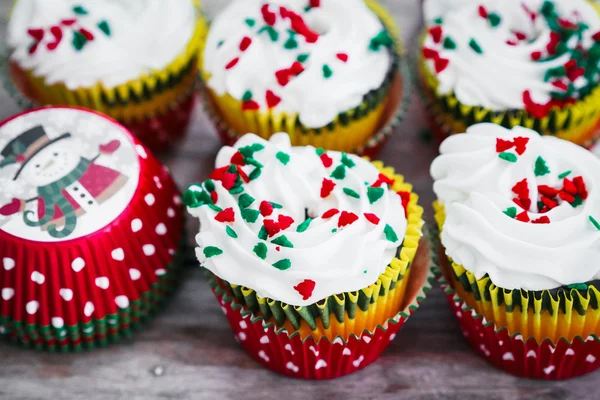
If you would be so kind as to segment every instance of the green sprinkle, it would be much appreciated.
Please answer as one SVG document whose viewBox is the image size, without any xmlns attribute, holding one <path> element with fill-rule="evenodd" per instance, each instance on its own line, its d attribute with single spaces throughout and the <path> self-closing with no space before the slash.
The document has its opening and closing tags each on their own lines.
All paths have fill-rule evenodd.
<svg viewBox="0 0 600 400">
<path fill-rule="evenodd" d="M 574 195 L 574 201 L 569 204 L 574 208 L 575 208 L 583 204 L 583 200 L 578 194 Z"/>
<path fill-rule="evenodd" d="M 298 43 L 293 36 L 289 38 L 288 38 L 284 45 L 284 48 L 288 50 L 290 50 L 294 49 L 298 47 Z"/>
<path fill-rule="evenodd" d="M 337 232 L 337 228 L 333 228 L 335 229 L 331 229 L 333 230 L 330 232 L 335 233 Z"/>
<path fill-rule="evenodd" d="M 584 283 L 579 283 L 575 284 L 571 284 L 566 286 L 570 289 L 580 290 L 584 291 L 588 289 L 588 285 Z"/>
<path fill-rule="evenodd" d="M 564 172 L 559 175 L 558 176 L 559 179 L 563 179 L 572 173 L 572 171 L 570 170 Z"/>
<path fill-rule="evenodd" d="M 203 249 L 203 252 L 206 258 L 210 258 L 214 256 L 217 256 L 223 254 L 223 252 L 220 248 L 212 246 L 208 246 Z"/>
<path fill-rule="evenodd" d="M 325 153 L 325 150 L 321 148 L 317 148 L 315 149 L 316 153 L 319 157 Z"/>
<path fill-rule="evenodd" d="M 469 46 L 477 53 L 479 54 L 483 54 L 483 51 L 479 44 L 474 40 L 476 39 L 471 38 L 469 42 Z"/>
<path fill-rule="evenodd" d="M 87 39 L 83 34 L 78 31 L 73 31 L 73 35 L 72 44 L 74 48 L 78 51 L 80 51 L 86 44 L 88 40 Z"/>
<path fill-rule="evenodd" d="M 267 32 L 271 40 L 271 41 L 275 42 L 278 40 L 279 34 L 273 27 L 267 25 L 267 26 L 262 27 L 258 32 L 260 34 L 264 32 Z"/>
<path fill-rule="evenodd" d="M 228 172 L 237 174 L 237 168 L 235 164 L 231 164 L 228 168 L 227 170 Z"/>
<path fill-rule="evenodd" d="M 342 180 L 346 177 L 345 165 L 342 164 L 337 167 L 336 167 L 334 171 L 332 172 L 331 177 L 335 179 Z"/>
<path fill-rule="evenodd" d="M 248 101 L 252 99 L 253 95 L 251 91 L 250 90 L 246 90 L 248 91 L 245 91 L 242 97 L 242 101 Z"/>
<path fill-rule="evenodd" d="M 549 68 L 545 73 L 544 79 L 545 81 L 549 81 L 553 79 L 554 78 L 559 78 L 565 76 L 566 72 L 565 67 L 563 66 L 558 66 L 553 68 Z"/>
<path fill-rule="evenodd" d="M 543 176 L 550 173 L 550 170 L 547 165 L 545 160 L 540 156 L 535 161 L 534 173 L 536 177 Z"/>
<path fill-rule="evenodd" d="M 215 190 L 215 186 L 213 181 L 211 179 L 207 179 L 204 184 L 205 188 L 210 192 L 211 192 Z"/>
<path fill-rule="evenodd" d="M 271 241 L 274 244 L 279 245 L 285 247 L 291 248 L 295 247 L 293 245 L 288 239 L 285 235 L 283 235 Z"/>
<path fill-rule="evenodd" d="M 224 40 L 220 40 L 217 44 L 217 48 L 219 48 L 224 44 Z"/>
<path fill-rule="evenodd" d="M 260 213 L 258 210 L 249 209 L 245 209 L 241 211 L 242 218 L 249 223 L 253 223 L 257 220 Z"/>
<path fill-rule="evenodd" d="M 296 231 L 301 233 L 307 230 L 312 220 L 311 218 L 308 218 L 297 227 Z"/>
<path fill-rule="evenodd" d="M 268 238 L 268 232 L 265 227 L 264 225 L 263 225 L 260 230 L 258 234 L 258 237 L 263 240 L 267 240 Z"/>
<path fill-rule="evenodd" d="M 257 179 L 261 174 L 262 173 L 261 168 L 256 167 L 249 175 L 250 176 L 248 176 L 251 181 Z"/>
<path fill-rule="evenodd" d="M 276 158 L 284 165 L 287 165 L 290 160 L 290 155 L 281 151 L 276 154 Z"/>
<path fill-rule="evenodd" d="M 517 162 L 517 156 L 511 153 L 505 152 L 501 152 L 503 153 L 499 153 L 498 157 L 506 161 L 514 163 L 515 162 Z"/>
<path fill-rule="evenodd" d="M 298 62 L 303 63 L 309 58 L 309 54 L 299 54 L 296 59 Z"/>
<path fill-rule="evenodd" d="M 253 197 L 246 193 L 243 193 L 238 199 L 238 204 L 240 208 L 242 210 L 249 207 L 255 200 Z"/>
<path fill-rule="evenodd" d="M 346 153 L 342 153 L 342 156 L 341 161 L 345 166 L 349 168 L 353 168 L 356 164 L 350 159 Z"/>
<path fill-rule="evenodd" d="M 596 228 L 596 229 L 600 230 L 600 224 L 593 216 L 589 216 L 589 219 Z"/>
<path fill-rule="evenodd" d="M 226 228 L 226 232 L 228 235 L 229 236 L 235 239 L 239 237 L 238 236 L 237 234 L 231 227 L 227 226 Z"/>
<path fill-rule="evenodd" d="M 236 186 L 238 187 L 233 187 L 233 188 L 229 190 L 229 193 L 233 195 L 242 193 L 244 190 L 245 189 L 241 186 Z"/>
<path fill-rule="evenodd" d="M 434 21 L 433 21 L 435 25 L 441 25 L 443 22 L 443 18 L 441 17 L 437 17 L 439 18 L 434 19 Z"/>
<path fill-rule="evenodd" d="M 398 237 L 393 228 L 388 224 L 387 223 L 384 229 L 384 234 L 387 240 L 391 242 L 396 242 L 398 241 Z"/>
<path fill-rule="evenodd" d="M 381 188 L 369 187 L 367 190 L 367 196 L 369 200 L 370 204 L 374 204 L 377 201 L 383 196 L 385 192 L 385 188 Z"/>
<path fill-rule="evenodd" d="M 277 203 L 271 202 L 269 202 L 274 209 L 282 209 L 283 207 L 283 206 Z"/>
<path fill-rule="evenodd" d="M 488 16 L 488 21 L 489 21 L 491 26 L 493 27 L 497 27 L 501 22 L 501 18 L 498 14 L 494 13 L 490 13 Z"/>
<path fill-rule="evenodd" d="M 378 33 L 375 37 L 372 38 L 369 47 L 369 49 L 374 51 L 378 51 L 382 46 L 387 47 L 392 47 L 394 42 L 393 41 L 393 40 L 389 34 L 386 30 L 382 30 L 382 31 Z"/>
<path fill-rule="evenodd" d="M 453 39 L 452 40 L 449 36 L 445 38 L 443 42 L 443 46 L 445 49 L 452 50 L 456 49 L 456 44 Z"/>
<path fill-rule="evenodd" d="M 273 268 L 274 267 L 280 270 L 286 270 L 290 268 L 291 266 L 291 261 L 288 259 L 283 259 L 273 264 Z"/>
<path fill-rule="evenodd" d="M 517 213 L 517 208 L 515 207 L 510 207 L 503 211 L 503 213 L 510 217 L 514 219 L 516 217 Z"/>
<path fill-rule="evenodd" d="M 348 188 L 344 188 L 343 191 L 345 194 L 351 197 L 359 199 L 360 197 L 360 196 L 357 192 L 353 190 Z"/>
<path fill-rule="evenodd" d="M 329 78 L 333 75 L 333 72 L 331 68 L 326 64 L 324 64 L 322 68 L 323 70 L 323 74 L 324 78 L 328 79 Z"/>
<path fill-rule="evenodd" d="M 248 18 L 249 19 L 245 19 L 245 23 L 250 27 L 251 27 L 251 28 L 255 26 L 256 22 L 254 19 Z"/>
<path fill-rule="evenodd" d="M 111 36 L 111 32 L 110 27 L 107 21 L 105 20 L 101 20 L 97 25 L 100 30 L 107 36 Z"/>
<path fill-rule="evenodd" d="M 366 273 L 369 271 L 365 270 L 363 272 L 364 274 L 368 274 Z"/>
<path fill-rule="evenodd" d="M 251 157 L 245 157 L 244 162 L 245 160 L 246 164 L 252 165 L 258 167 L 258 168 L 262 168 L 263 166 L 262 164 L 253 158 Z"/>
<path fill-rule="evenodd" d="M 213 204 L 208 204 L 208 207 L 212 210 L 216 212 L 220 212 L 224 210 L 223 209 Z"/>
<path fill-rule="evenodd" d="M 75 14 L 80 15 L 87 15 L 88 13 L 86 9 L 82 6 L 80 5 L 78 5 L 74 7 L 73 6 L 72 10 Z"/>
<path fill-rule="evenodd" d="M 253 252 L 260 258 L 264 260 L 266 259 L 268 249 L 266 245 L 264 243 L 260 242 L 253 248 Z"/>
</svg>

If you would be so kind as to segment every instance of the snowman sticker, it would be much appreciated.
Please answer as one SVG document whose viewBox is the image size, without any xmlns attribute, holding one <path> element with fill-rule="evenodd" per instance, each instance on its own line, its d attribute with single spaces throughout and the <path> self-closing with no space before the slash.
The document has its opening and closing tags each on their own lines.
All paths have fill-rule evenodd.
<svg viewBox="0 0 600 400">
<path fill-rule="evenodd" d="M 102 162 L 104 158 L 109 158 L 123 146 L 127 139 L 106 135 L 98 135 L 92 143 L 94 151 L 87 156 L 78 153 L 76 144 L 71 133 L 66 132 L 51 138 L 47 133 L 43 125 L 36 125 L 18 134 L 0 150 L 0 174 L 6 175 L 6 168 L 11 168 L 10 179 L 22 183 L 31 189 L 32 196 L 25 198 L 15 197 L 3 204 L 0 197 L 0 218 L 21 219 L 19 223 L 20 229 L 35 229 L 49 236 L 48 240 L 65 240 L 75 236 L 81 236 L 89 231 L 83 218 L 87 218 L 94 225 L 93 220 L 105 219 L 103 226 L 110 221 L 110 209 L 102 209 L 125 188 L 130 179 L 126 174 L 108 166 Z M 73 235 L 77 230 L 79 234 Z"/>
</svg>

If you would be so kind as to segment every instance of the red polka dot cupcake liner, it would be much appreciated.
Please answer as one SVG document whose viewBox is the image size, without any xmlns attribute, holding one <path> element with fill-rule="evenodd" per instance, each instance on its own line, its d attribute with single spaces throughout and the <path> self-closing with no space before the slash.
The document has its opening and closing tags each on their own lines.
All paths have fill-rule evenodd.
<svg viewBox="0 0 600 400">
<path fill-rule="evenodd" d="M 236 339 L 252 358 L 274 372 L 294 378 L 313 380 L 323 380 L 337 378 L 359 371 L 377 360 L 412 314 L 417 310 L 431 288 L 434 276 L 428 263 L 417 273 L 411 274 L 410 291 L 414 292 L 413 299 L 406 308 L 371 331 L 365 331 L 359 336 L 352 334 L 347 338 L 338 336 L 331 340 L 327 337 L 317 337 L 310 335 L 303 338 L 298 331 L 289 333 L 285 328 L 279 328 L 272 322 L 252 313 L 221 288 L 212 274 L 207 273 L 210 286 L 230 324 Z M 426 240 L 422 240 L 421 245 L 427 247 Z"/>
<path fill-rule="evenodd" d="M 594 371 L 600 367 L 600 339 L 595 334 L 586 338 L 576 337 L 572 342 L 562 339 L 554 343 L 549 339 L 539 342 L 533 337 L 525 338 L 518 332 L 512 333 L 503 327 L 499 327 L 478 313 L 458 296 L 447 280 L 436 262 L 434 271 L 452 311 L 456 318 L 463 335 L 477 353 L 492 365 L 511 374 L 521 377 L 544 380 L 564 380 L 587 374 Z"/>
<path fill-rule="evenodd" d="M 0 123 L 0 178 L 7 182 L 6 190 L 0 196 L 0 323 L 2 332 L 17 342 L 40 349 L 76 350 L 101 346 L 115 339 L 127 336 L 157 308 L 176 283 L 185 239 L 183 207 L 178 188 L 166 169 L 123 127 L 110 118 L 88 110 L 65 107 L 47 107 L 26 112 Z"/>
</svg>

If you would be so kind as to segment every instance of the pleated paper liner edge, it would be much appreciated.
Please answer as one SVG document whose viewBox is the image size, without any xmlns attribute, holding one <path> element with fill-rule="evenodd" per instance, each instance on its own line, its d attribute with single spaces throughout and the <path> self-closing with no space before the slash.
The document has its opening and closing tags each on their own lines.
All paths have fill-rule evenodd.
<svg viewBox="0 0 600 400">
<path fill-rule="evenodd" d="M 231 145 L 243 134 L 251 132 L 267 139 L 273 134 L 279 132 L 288 132 L 294 146 L 311 145 L 329 150 L 336 150 L 371 156 L 375 156 L 403 118 L 411 99 L 410 69 L 403 56 L 403 45 L 399 37 L 399 31 L 393 19 L 387 12 L 384 7 L 374 0 L 366 0 L 367 5 L 377 14 L 393 38 L 395 62 L 382 86 L 378 89 L 366 95 L 363 103 L 354 109 L 341 114 L 332 122 L 321 129 L 307 129 L 300 124 L 297 116 L 289 116 L 284 113 L 241 112 L 241 102 L 229 96 L 217 96 L 203 82 L 208 77 L 202 71 L 201 61 L 199 79 L 204 108 L 219 133 L 224 144 Z"/>
<path fill-rule="evenodd" d="M 588 286 L 587 293 L 588 298 L 584 298 L 578 289 L 572 288 L 568 293 L 549 290 L 535 292 L 510 290 L 499 288 L 489 281 L 489 277 L 483 277 L 478 280 L 461 266 L 452 262 L 448 256 L 443 261 L 440 257 L 438 265 L 442 266 L 448 264 L 448 272 L 445 277 L 459 297 L 479 314 L 484 315 L 487 321 L 491 321 L 513 333 L 522 335 L 527 338 L 532 337 L 538 340 L 550 340 L 553 344 L 560 340 L 566 340 L 570 342 L 577 337 L 587 337 L 600 331 L 600 309 L 593 309 L 593 304 L 598 304 L 598 290 L 592 286 Z M 462 282 L 454 277 L 467 273 L 469 281 L 475 285 L 481 293 L 478 300 L 472 293 L 466 292 Z M 435 218 L 438 232 L 445 218 L 443 206 L 434 201 Z M 498 300 L 500 290 L 504 295 L 502 305 Z M 520 297 L 519 305 L 515 305 L 514 296 Z M 577 310 L 578 304 L 582 307 L 583 313 Z M 527 313 L 523 313 L 521 307 L 527 307 Z M 486 297 L 492 300 L 487 302 Z"/>
<path fill-rule="evenodd" d="M 181 276 L 187 242 L 187 234 L 184 230 L 177 252 L 174 255 L 171 263 L 166 266 L 164 275 L 159 276 L 158 280 L 152 284 L 150 289 L 145 292 L 140 293 L 140 298 L 131 301 L 128 307 L 122 308 L 116 313 L 106 315 L 102 318 L 79 324 L 57 328 L 51 325 L 27 324 L 5 316 L 0 316 L 0 337 L 5 336 L 13 343 L 37 350 L 46 351 L 76 352 L 105 347 L 122 339 L 131 337 L 133 332 L 138 330 L 160 310 L 181 282 Z"/>
<path fill-rule="evenodd" d="M 418 92 L 425 105 L 425 109 L 428 116 L 431 129 L 439 143 L 452 134 L 464 133 L 469 126 L 479 123 L 488 122 L 497 124 L 509 129 L 515 126 L 524 126 L 545 135 L 550 135 L 573 142 L 589 149 L 600 137 L 600 84 L 596 86 L 592 92 L 583 99 L 561 108 L 553 108 L 546 117 L 540 119 L 532 116 L 524 110 L 494 111 L 481 106 L 470 106 L 462 104 L 453 93 L 446 95 L 437 95 L 436 91 L 439 84 L 438 80 L 426 65 L 426 61 L 423 57 L 422 51 L 425 33 L 416 41 L 414 54 L 411 64 Z"/>
</svg>

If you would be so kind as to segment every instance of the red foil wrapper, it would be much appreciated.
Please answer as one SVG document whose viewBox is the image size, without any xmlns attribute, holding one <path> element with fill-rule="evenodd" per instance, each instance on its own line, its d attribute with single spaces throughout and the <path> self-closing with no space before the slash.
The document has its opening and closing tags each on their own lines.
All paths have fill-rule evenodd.
<svg viewBox="0 0 600 400">
<path fill-rule="evenodd" d="M 51 349 L 56 345 L 77 350 L 82 342 L 103 344 L 108 336 L 129 335 L 129 329 L 151 312 L 173 285 L 177 267 L 176 257 L 183 242 L 183 208 L 177 187 L 167 171 L 125 128 L 106 116 L 86 110 L 66 107 L 51 107 L 24 112 L 0 124 L 0 178 L 9 182 L 14 193 L 22 192 L 26 197 L 11 196 L 4 192 L 0 198 L 0 324 L 17 341 Z"/>
</svg>

